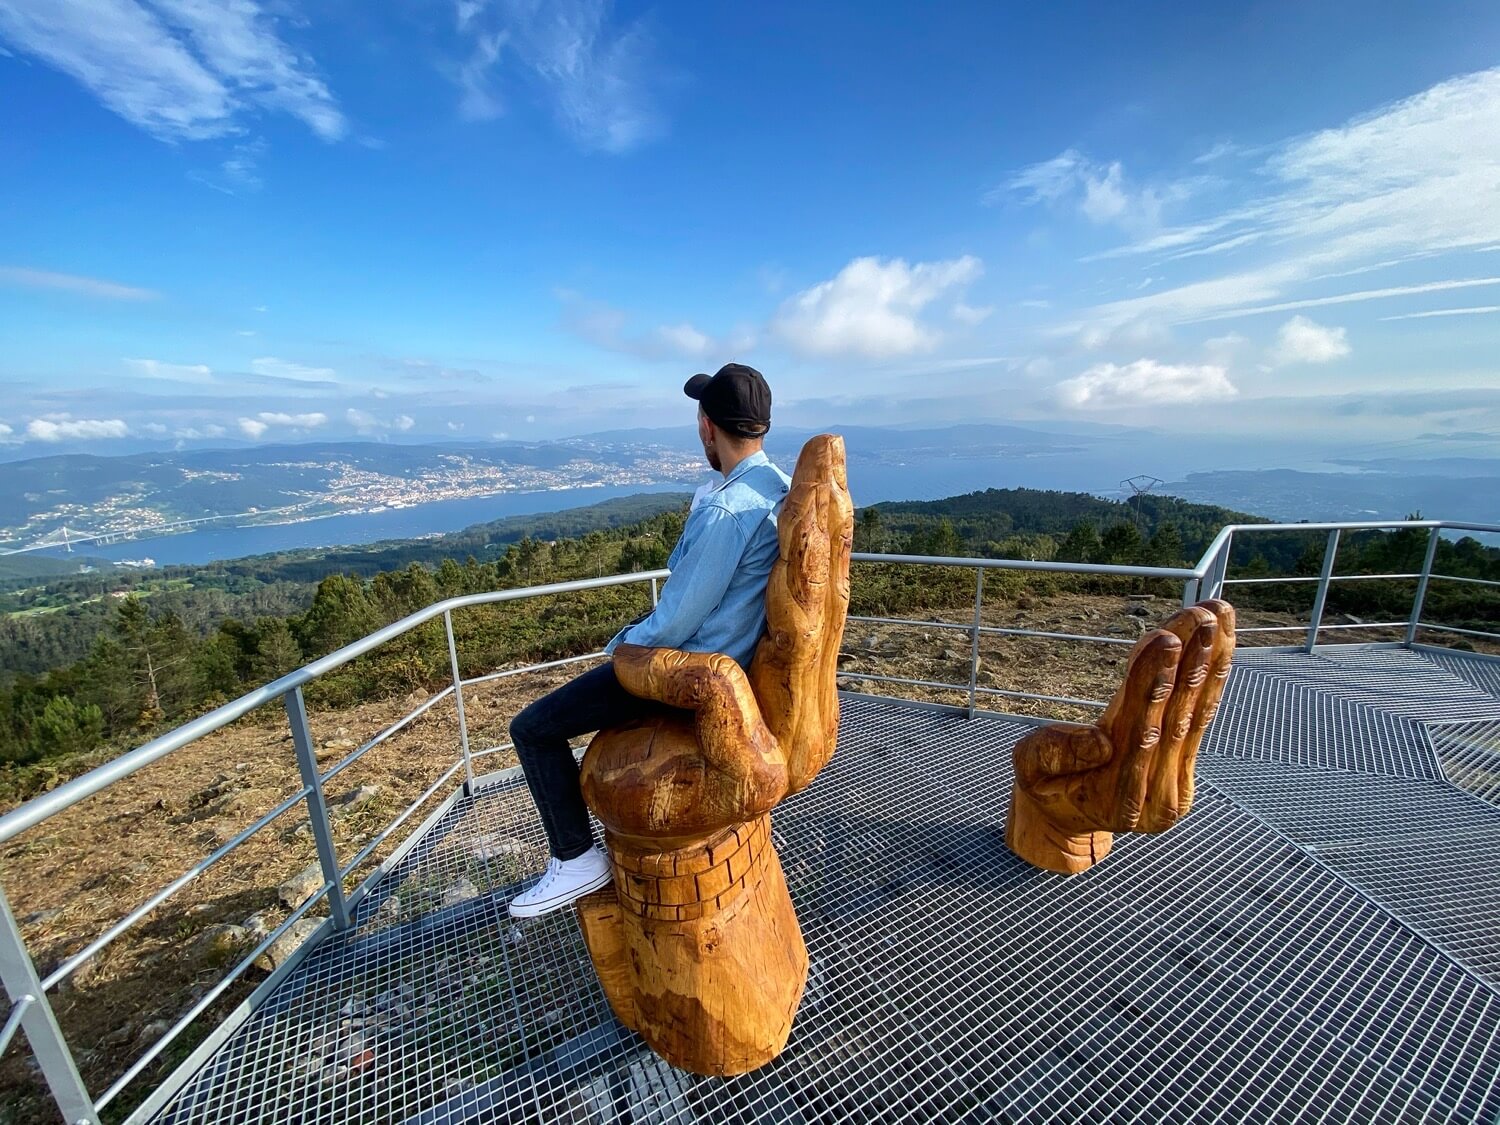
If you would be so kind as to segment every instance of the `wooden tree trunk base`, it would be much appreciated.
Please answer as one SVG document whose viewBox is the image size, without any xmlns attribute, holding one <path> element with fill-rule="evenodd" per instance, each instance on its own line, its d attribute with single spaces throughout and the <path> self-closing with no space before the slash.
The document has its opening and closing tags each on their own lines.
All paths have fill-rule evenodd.
<svg viewBox="0 0 1500 1125">
<path fill-rule="evenodd" d="M 805 984 L 808 965 L 806 949 L 771 838 L 769 815 L 723 832 L 698 845 L 661 853 L 640 847 L 645 842 L 610 837 L 616 886 L 578 900 L 579 920 L 602 986 L 619 1020 L 640 1034 L 655 1051 L 674 1066 L 704 1075 L 734 1075 L 756 1069 L 777 1056 L 785 1045 Z"/>
<path fill-rule="evenodd" d="M 1076 874 L 1088 869 L 1108 855 L 1112 846 L 1112 833 L 1103 830 L 1069 835 L 1053 824 L 1033 798 L 1019 786 L 1014 785 L 1006 825 L 1006 843 L 1015 854 L 1035 866 L 1063 874 Z"/>
</svg>

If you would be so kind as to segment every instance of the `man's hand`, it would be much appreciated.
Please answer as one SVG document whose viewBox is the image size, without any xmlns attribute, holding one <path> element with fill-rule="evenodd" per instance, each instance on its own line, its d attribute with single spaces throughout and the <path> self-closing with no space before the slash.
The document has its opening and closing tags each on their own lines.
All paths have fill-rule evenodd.
<svg viewBox="0 0 1500 1125">
<path fill-rule="evenodd" d="M 1235 613 L 1229 604 L 1215 599 L 1181 611 L 1141 640 L 1132 653 L 1124 684 L 1096 726 L 1058 724 L 1033 731 L 1016 745 L 1014 755 L 1016 776 L 1007 838 L 1015 852 L 1036 865 L 1069 872 L 1085 869 L 1109 851 L 1105 833 L 1120 831 L 1161 832 L 1174 824 L 1191 809 L 1195 761 L 1203 736 L 1217 710 L 1228 674 L 1235 641 Z"/>
</svg>

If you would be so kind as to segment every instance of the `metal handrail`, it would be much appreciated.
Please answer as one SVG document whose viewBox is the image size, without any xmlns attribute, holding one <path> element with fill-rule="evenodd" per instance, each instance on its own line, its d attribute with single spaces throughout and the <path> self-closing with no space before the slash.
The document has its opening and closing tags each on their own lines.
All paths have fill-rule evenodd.
<svg viewBox="0 0 1500 1125">
<path fill-rule="evenodd" d="M 1500 534 L 1500 525 L 1467 521 L 1429 520 L 1399 520 L 1282 524 L 1245 524 L 1225 525 L 1206 548 L 1194 570 L 1199 573 L 1202 596 L 1219 596 L 1227 584 L 1281 584 L 1316 583 L 1313 611 L 1303 648 L 1307 652 L 1315 651 L 1319 631 L 1333 628 L 1373 626 L 1324 626 L 1321 620 L 1331 582 L 1380 578 L 1409 580 L 1416 578 L 1417 585 L 1402 644 L 1414 645 L 1418 629 L 1427 628 L 1500 640 L 1500 633 L 1424 624 L 1420 617 L 1431 580 L 1451 580 L 1487 586 L 1500 585 L 1492 580 L 1463 578 L 1432 573 L 1442 530 Z M 1329 532 L 1319 577 L 1300 576 L 1229 579 L 1226 572 L 1235 535 L 1240 533 L 1309 532 Z M 1397 530 L 1402 529 L 1421 529 L 1430 531 L 1422 569 L 1416 574 L 1375 575 L 1334 575 L 1332 571 L 1340 536 L 1347 531 Z M 1190 581 L 1186 587 L 1184 601 L 1187 605 L 1198 591 Z M 1266 628 L 1243 631 L 1292 631 Z"/>
<path fill-rule="evenodd" d="M 957 556 L 934 556 L 856 552 L 851 555 L 852 562 L 859 562 L 937 566 L 956 566 L 980 569 L 996 569 L 1127 577 L 1191 579 L 1203 577 L 1203 563 L 1196 568 L 1005 559 Z"/>
<path fill-rule="evenodd" d="M 667 578 L 669 571 L 661 570 L 459 596 L 441 601 L 374 632 L 191 721 L 20 806 L 0 818 L 0 844 L 160 758 L 240 718 L 263 705 L 277 701 L 298 688 L 426 622 L 455 609 Z"/>
</svg>

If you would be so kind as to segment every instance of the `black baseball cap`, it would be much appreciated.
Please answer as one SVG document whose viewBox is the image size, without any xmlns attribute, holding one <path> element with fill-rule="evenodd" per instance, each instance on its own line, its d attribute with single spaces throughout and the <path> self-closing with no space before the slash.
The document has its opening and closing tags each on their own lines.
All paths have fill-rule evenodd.
<svg viewBox="0 0 1500 1125">
<path fill-rule="evenodd" d="M 729 363 L 712 376 L 704 373 L 695 374 L 685 385 L 684 390 L 689 397 L 698 401 L 705 415 L 723 430 L 745 437 L 762 437 L 770 428 L 772 397 L 770 389 L 759 370 L 739 363 Z"/>
</svg>

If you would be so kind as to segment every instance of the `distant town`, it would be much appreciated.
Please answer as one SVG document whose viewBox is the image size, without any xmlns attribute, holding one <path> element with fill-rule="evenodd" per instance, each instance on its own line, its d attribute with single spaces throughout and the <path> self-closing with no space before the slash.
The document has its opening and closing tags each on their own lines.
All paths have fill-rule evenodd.
<svg viewBox="0 0 1500 1125">
<path fill-rule="evenodd" d="M 369 514 L 430 503 L 520 492 L 558 491 L 603 486 L 630 486 L 697 481 L 704 473 L 702 457 L 653 445 L 605 445 L 579 442 L 552 444 L 543 458 L 530 448 L 513 459 L 504 448 L 492 453 L 451 451 L 437 447 L 393 447 L 383 456 L 379 447 L 359 447 L 356 455 L 323 457 L 317 448 L 296 459 L 258 461 L 251 451 L 236 455 L 240 465 L 212 468 L 186 463 L 211 456 L 207 453 L 159 456 L 138 467 L 139 458 L 120 458 L 115 482 L 100 485 L 88 499 L 69 497 L 66 489 L 24 490 L 19 498 L 30 511 L 12 511 L 9 525 L 0 525 L 0 551 L 112 542 L 144 535 L 162 535 L 232 519 L 237 525 L 297 523 L 337 515 Z"/>
</svg>

